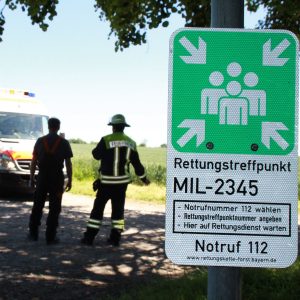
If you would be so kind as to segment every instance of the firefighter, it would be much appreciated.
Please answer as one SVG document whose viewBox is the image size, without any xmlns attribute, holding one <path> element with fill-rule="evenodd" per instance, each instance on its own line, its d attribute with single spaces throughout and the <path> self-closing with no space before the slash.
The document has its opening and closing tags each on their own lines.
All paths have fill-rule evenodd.
<svg viewBox="0 0 300 300">
<path fill-rule="evenodd" d="M 99 172 L 99 179 L 94 182 L 94 190 L 97 189 L 96 197 L 94 203 L 89 219 L 87 223 L 87 228 L 81 241 L 83 244 L 92 245 L 95 237 L 100 229 L 103 218 L 103 215 L 106 203 L 111 200 L 112 209 L 111 216 L 111 231 L 107 242 L 114 246 L 118 246 L 121 238 L 121 234 L 124 229 L 124 211 L 125 199 L 127 187 L 131 180 L 129 172 L 129 164 L 131 163 L 137 175 L 145 185 L 151 184 L 146 175 L 145 170 L 139 159 L 136 144 L 131 138 L 124 134 L 124 127 L 131 127 L 126 123 L 125 116 L 118 114 L 112 117 L 108 125 L 112 126 L 112 134 L 104 136 L 92 151 L 93 158 L 101 161 Z"/>
<path fill-rule="evenodd" d="M 72 188 L 72 167 L 71 158 L 73 155 L 71 147 L 68 141 L 57 134 L 60 128 L 60 121 L 56 118 L 50 118 L 48 121 L 49 134 L 39 138 L 36 142 L 34 147 L 32 160 L 30 170 L 30 184 L 34 189 L 35 183 L 35 173 L 37 165 L 39 170 L 37 178 L 34 196 L 34 201 L 29 222 L 29 233 L 28 238 L 33 241 L 37 241 L 38 239 L 39 228 L 47 195 L 49 194 L 49 211 L 46 224 L 46 241 L 48 245 L 58 243 L 59 240 L 56 236 L 56 232 L 58 225 L 58 221 L 61 210 L 62 197 L 64 190 L 64 180 L 63 167 L 65 162 L 67 174 L 67 182 L 65 190 L 68 191 Z"/>
</svg>

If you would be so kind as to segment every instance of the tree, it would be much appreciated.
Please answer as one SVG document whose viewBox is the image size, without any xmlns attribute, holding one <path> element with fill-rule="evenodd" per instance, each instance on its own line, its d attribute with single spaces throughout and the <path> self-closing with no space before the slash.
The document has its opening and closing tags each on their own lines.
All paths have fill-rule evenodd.
<svg viewBox="0 0 300 300">
<path fill-rule="evenodd" d="M 246 6 L 249 11 L 256 12 L 259 6 L 264 6 L 267 10 L 266 16 L 264 20 L 260 20 L 258 28 L 279 29 L 286 29 L 291 31 L 297 35 L 300 39 L 300 1 L 298 0 L 246 0 Z"/>
<path fill-rule="evenodd" d="M 110 24 L 111 30 L 110 34 L 116 38 L 115 47 L 116 51 L 125 49 L 132 45 L 140 45 L 146 42 L 146 35 L 148 30 L 161 26 L 166 27 L 169 25 L 168 18 L 173 14 L 180 14 L 185 20 L 186 26 L 195 27 L 210 27 L 210 6 L 211 0 L 95 0 L 95 9 L 99 14 L 100 20 L 107 20 Z M 245 5 L 248 10 L 254 12 L 262 5 L 266 10 L 266 16 L 264 20 L 260 20 L 257 28 L 287 29 L 300 36 L 300 1 L 292 0 L 246 0 Z M 5 3 L 0 11 L 0 41 L 3 32 L 5 23 L 4 8 L 7 7 L 12 10 L 20 7 L 31 19 L 33 24 L 38 24 L 42 30 L 46 31 L 49 25 L 47 22 L 52 20 L 57 14 L 56 10 L 59 0 L 1 0 Z"/>
<path fill-rule="evenodd" d="M 4 11 L 7 6 L 10 10 L 14 10 L 19 7 L 21 8 L 23 12 L 27 12 L 27 14 L 31 19 L 33 24 L 38 24 L 40 28 L 44 31 L 46 31 L 48 27 L 47 20 L 52 21 L 57 14 L 56 9 L 57 3 L 58 5 L 59 0 L 4 0 L 0 0 L 0 4 L 2 2 L 4 3 L 0 11 L 0 41 L 2 41 L 2 35 L 4 30 L 5 20 Z"/>
</svg>

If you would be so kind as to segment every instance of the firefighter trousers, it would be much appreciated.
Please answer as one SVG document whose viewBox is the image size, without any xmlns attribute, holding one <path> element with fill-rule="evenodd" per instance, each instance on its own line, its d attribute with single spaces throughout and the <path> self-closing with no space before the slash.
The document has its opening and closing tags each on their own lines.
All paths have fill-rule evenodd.
<svg viewBox="0 0 300 300">
<path fill-rule="evenodd" d="M 112 225 L 110 238 L 112 238 L 114 242 L 119 242 L 121 237 L 121 233 L 124 228 L 124 211 L 126 192 L 128 184 L 101 184 L 97 192 L 94 202 L 93 208 L 90 214 L 90 219 L 88 220 L 87 227 L 85 234 L 84 233 L 85 238 L 91 242 L 93 241 L 99 230 L 103 219 L 104 210 L 108 200 L 111 200 L 111 205 L 112 209 L 111 214 L 111 219 Z"/>
</svg>

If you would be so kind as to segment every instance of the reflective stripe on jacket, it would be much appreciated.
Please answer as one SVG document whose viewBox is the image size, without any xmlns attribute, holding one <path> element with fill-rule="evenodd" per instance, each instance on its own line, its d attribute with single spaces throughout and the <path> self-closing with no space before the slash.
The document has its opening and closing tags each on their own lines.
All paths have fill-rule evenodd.
<svg viewBox="0 0 300 300">
<path fill-rule="evenodd" d="M 100 172 L 100 177 L 101 183 L 106 184 L 125 184 L 131 182 L 131 177 L 129 171 L 129 166 L 131 163 L 137 176 L 139 176 L 142 180 L 142 178 L 146 177 L 145 170 L 142 164 L 141 164 L 137 150 L 136 143 L 128 136 L 121 132 L 117 132 L 103 137 L 92 152 L 94 158 L 101 161 L 99 172 Z"/>
</svg>

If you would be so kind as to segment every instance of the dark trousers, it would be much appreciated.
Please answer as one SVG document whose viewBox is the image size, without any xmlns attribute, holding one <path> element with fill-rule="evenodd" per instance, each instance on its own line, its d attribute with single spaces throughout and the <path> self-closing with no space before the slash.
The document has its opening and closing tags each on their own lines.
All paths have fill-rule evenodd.
<svg viewBox="0 0 300 300">
<path fill-rule="evenodd" d="M 48 242 L 54 239 L 56 235 L 56 230 L 58 226 L 58 220 L 61 210 L 61 206 L 63 190 L 64 182 L 64 177 L 62 172 L 53 174 L 45 173 L 40 172 L 38 176 L 37 181 L 36 189 L 34 195 L 34 201 L 31 214 L 30 216 L 29 225 L 30 232 L 35 234 L 38 232 L 38 228 L 41 224 L 42 214 L 43 216 L 43 210 L 47 196 L 49 194 L 49 211 L 46 224 L 47 225 L 46 232 L 46 238 Z"/>
<path fill-rule="evenodd" d="M 112 220 L 120 220 L 124 219 L 124 211 L 126 192 L 128 184 L 101 184 L 97 192 L 94 202 L 93 208 L 90 215 L 90 219 L 102 221 L 103 217 L 104 210 L 108 200 L 111 200 L 111 204 L 112 208 L 111 217 Z M 86 238 L 93 240 L 97 233 L 98 233 L 99 229 L 87 227 L 87 230 L 85 234 Z M 114 229 L 112 227 L 112 232 Z"/>
</svg>

